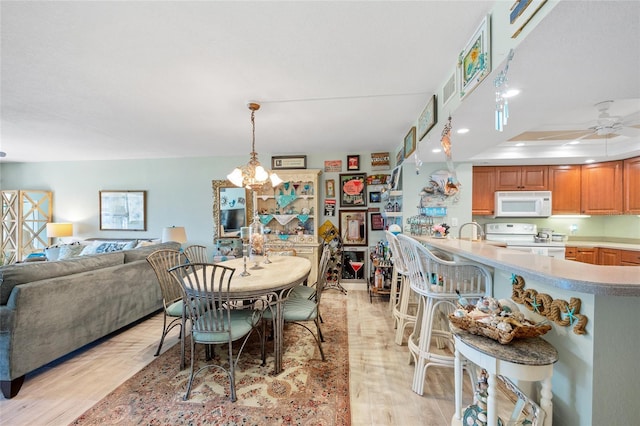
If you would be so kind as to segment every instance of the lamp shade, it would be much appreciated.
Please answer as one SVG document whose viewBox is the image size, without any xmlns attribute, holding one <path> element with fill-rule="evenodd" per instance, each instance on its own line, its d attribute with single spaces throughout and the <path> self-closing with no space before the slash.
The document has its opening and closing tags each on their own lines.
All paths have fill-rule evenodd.
<svg viewBox="0 0 640 426">
<path fill-rule="evenodd" d="M 47 238 L 61 237 L 67 237 L 73 235 L 73 223 L 47 223 L 46 226 Z"/>
<path fill-rule="evenodd" d="M 187 239 L 185 228 L 181 226 L 176 227 L 175 225 L 171 227 L 167 227 L 163 229 L 162 238 L 162 242 L 167 242 L 172 241 L 177 242 L 181 244 L 186 243 Z"/>
</svg>

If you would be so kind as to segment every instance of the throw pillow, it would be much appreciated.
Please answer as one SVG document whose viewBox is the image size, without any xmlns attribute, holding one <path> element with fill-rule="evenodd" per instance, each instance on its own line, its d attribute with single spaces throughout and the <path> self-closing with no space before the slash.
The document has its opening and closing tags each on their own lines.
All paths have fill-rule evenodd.
<svg viewBox="0 0 640 426">
<path fill-rule="evenodd" d="M 57 260 L 61 260 L 66 259 L 73 257 L 79 256 L 85 247 L 84 245 L 76 244 L 71 245 L 64 245 L 60 248 L 58 258 Z"/>
</svg>

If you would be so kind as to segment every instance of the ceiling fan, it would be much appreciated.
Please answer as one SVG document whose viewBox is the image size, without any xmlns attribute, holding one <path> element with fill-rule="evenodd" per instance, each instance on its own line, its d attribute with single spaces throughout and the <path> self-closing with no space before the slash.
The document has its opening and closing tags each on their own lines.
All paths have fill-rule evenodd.
<svg viewBox="0 0 640 426">
<path fill-rule="evenodd" d="M 634 138 L 640 136 L 640 110 L 624 117 L 616 115 L 611 115 L 609 111 L 614 101 L 608 100 L 597 103 L 593 106 L 598 110 L 598 116 L 591 126 L 585 129 L 579 130 L 563 130 L 531 131 L 523 133 L 509 140 L 512 141 L 521 141 L 525 140 L 532 141 L 558 140 L 559 141 L 567 140 L 600 139 L 610 139 L 619 136 L 625 136 Z"/>
</svg>

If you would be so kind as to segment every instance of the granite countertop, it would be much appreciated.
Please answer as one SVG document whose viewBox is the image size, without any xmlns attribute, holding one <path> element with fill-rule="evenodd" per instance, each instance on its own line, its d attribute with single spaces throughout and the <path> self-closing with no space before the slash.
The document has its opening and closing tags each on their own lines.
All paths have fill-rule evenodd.
<svg viewBox="0 0 640 426">
<path fill-rule="evenodd" d="M 640 296 L 640 267 L 626 266 L 605 266 L 588 264 L 545 256 L 499 247 L 479 241 L 438 239 L 421 236 L 412 236 L 417 240 L 439 249 L 470 260 L 496 268 L 507 270 L 525 277 L 531 278 L 560 289 L 599 295 L 630 296 Z"/>
</svg>

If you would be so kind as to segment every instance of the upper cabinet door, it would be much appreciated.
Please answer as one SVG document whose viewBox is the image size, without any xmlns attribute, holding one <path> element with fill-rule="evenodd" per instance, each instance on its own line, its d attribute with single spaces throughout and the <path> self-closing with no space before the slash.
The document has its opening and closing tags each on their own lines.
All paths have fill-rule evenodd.
<svg viewBox="0 0 640 426">
<path fill-rule="evenodd" d="M 549 166 L 549 188 L 552 192 L 552 214 L 580 214 L 581 210 L 581 165 L 565 165 L 561 166 Z"/>
<path fill-rule="evenodd" d="M 496 175 L 496 191 L 510 191 L 531 190 L 535 191 L 548 189 L 548 166 L 506 166 L 502 167 L 495 167 Z"/>
<path fill-rule="evenodd" d="M 495 198 L 494 194 L 495 190 L 495 171 L 494 167 L 473 167 L 472 208 L 472 215 L 493 215 L 495 206 Z"/>
<path fill-rule="evenodd" d="M 623 160 L 624 170 L 623 182 L 624 188 L 624 214 L 640 214 L 640 157 Z"/>
<path fill-rule="evenodd" d="M 622 173 L 623 165 L 623 161 L 614 161 L 610 162 L 596 163 L 581 166 L 581 180 L 582 196 L 581 205 L 582 213 L 595 215 L 622 214 L 623 208 L 623 199 L 622 195 L 623 179 Z"/>
</svg>

